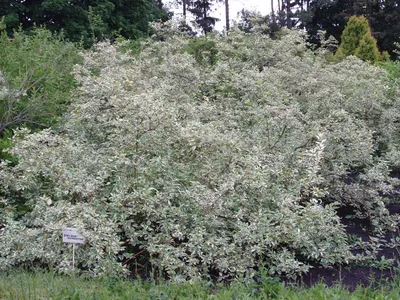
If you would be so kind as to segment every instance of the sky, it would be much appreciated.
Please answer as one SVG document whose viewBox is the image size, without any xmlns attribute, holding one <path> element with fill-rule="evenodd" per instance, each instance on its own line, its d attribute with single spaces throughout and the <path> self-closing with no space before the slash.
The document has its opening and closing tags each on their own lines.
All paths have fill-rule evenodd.
<svg viewBox="0 0 400 300">
<path fill-rule="evenodd" d="M 229 0 L 230 14 L 230 20 L 237 20 L 237 15 L 239 11 L 240 11 L 244 8 L 248 10 L 252 10 L 259 11 L 263 15 L 269 14 L 270 10 L 270 0 Z M 215 28 L 220 31 L 224 29 L 226 24 L 225 19 L 225 9 L 224 2 L 214 6 L 215 7 L 211 15 L 211 16 L 221 19 L 217 23 Z M 175 9 L 171 5 L 171 9 L 177 17 L 182 16 L 182 11 L 181 7 L 176 6 Z M 168 5 L 174 1 L 172 0 L 167 0 L 164 2 Z M 277 4 L 275 4 L 275 11 L 277 8 Z M 233 22 L 231 21 L 231 26 Z"/>
</svg>

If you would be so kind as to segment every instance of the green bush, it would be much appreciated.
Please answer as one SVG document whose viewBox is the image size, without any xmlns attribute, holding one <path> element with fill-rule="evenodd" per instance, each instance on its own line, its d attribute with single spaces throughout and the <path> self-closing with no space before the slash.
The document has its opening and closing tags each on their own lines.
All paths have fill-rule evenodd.
<svg viewBox="0 0 400 300">
<path fill-rule="evenodd" d="M 81 61 L 78 51 L 74 44 L 63 41 L 60 37 L 43 28 L 37 28 L 29 33 L 20 31 L 14 32 L 14 39 L 9 39 L 5 31 L 0 34 L 0 97 L 1 101 L 0 110 L 1 121 L 0 126 L 0 135 L 6 129 L 11 129 L 24 124 L 28 126 L 41 128 L 51 126 L 66 109 L 70 101 L 70 93 L 75 84 L 75 80 L 71 74 L 73 65 Z"/>
<path fill-rule="evenodd" d="M 6 132 L 21 126 L 27 126 L 32 129 L 39 129 L 53 125 L 66 110 L 70 102 L 71 92 L 75 85 L 75 80 L 71 74 L 73 65 L 81 61 L 77 48 L 74 44 L 63 41 L 61 37 L 52 34 L 47 29 L 37 28 L 29 33 L 19 31 L 15 32 L 13 40 L 9 38 L 4 30 L 0 34 L 0 155 L 0 159 L 11 159 L 6 150 L 10 144 L 9 136 Z"/>
<path fill-rule="evenodd" d="M 358 217 L 367 219 L 377 232 L 397 228 L 396 219 L 389 216 L 385 206 L 385 196 L 392 192 L 389 159 L 398 155 L 399 131 L 398 117 L 399 91 L 388 86 L 388 79 L 384 71 L 353 56 L 333 65 L 326 62 L 324 53 L 307 50 L 304 36 L 288 30 L 280 39 L 273 40 L 264 35 L 250 35 L 233 30 L 228 37 L 204 36 L 205 45 L 212 44 L 217 56 L 213 66 L 199 64 L 192 55 L 184 53 L 193 40 L 182 35 L 170 33 L 164 41 L 150 39 L 135 58 L 103 42 L 84 54 L 84 65 L 77 65 L 73 71 L 78 84 L 69 112 L 57 130 L 48 129 L 32 134 L 22 129 L 16 132 L 11 153 L 19 158 L 17 166 L 2 164 L 0 171 L 4 206 L 7 212 L 0 218 L 0 271 L 19 266 L 29 267 L 44 266 L 70 273 L 71 252 L 68 245 L 61 243 L 62 227 L 77 227 L 87 242 L 77 248 L 76 263 L 79 270 L 93 276 L 109 274 L 123 275 L 128 270 L 121 262 L 131 261 L 141 253 L 154 266 L 175 281 L 204 278 L 213 270 L 221 279 L 242 276 L 253 277 L 261 266 L 268 275 L 293 277 L 308 270 L 311 264 L 328 266 L 346 263 L 355 259 L 350 250 L 347 237 L 336 211 L 339 206 L 354 208 Z M 29 210 L 22 217 L 16 213 L 22 199 Z M 378 145 L 386 146 L 377 153 Z"/>
<path fill-rule="evenodd" d="M 215 42 L 211 40 L 204 37 L 194 37 L 190 39 L 190 40 L 185 50 L 188 53 L 194 56 L 195 60 L 200 64 L 207 66 L 212 66 L 216 64 L 218 51 L 216 48 Z"/>
</svg>

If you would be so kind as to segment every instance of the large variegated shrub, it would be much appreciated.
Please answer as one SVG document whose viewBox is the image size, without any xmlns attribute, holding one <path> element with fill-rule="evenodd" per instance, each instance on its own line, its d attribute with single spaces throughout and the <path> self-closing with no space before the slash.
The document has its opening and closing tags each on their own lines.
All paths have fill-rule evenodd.
<svg viewBox="0 0 400 300">
<path fill-rule="evenodd" d="M 215 271 L 220 276 L 251 276 L 261 264 L 272 274 L 292 276 L 308 270 L 310 264 L 330 265 L 344 263 L 352 259 L 344 228 L 335 212 L 338 206 L 352 207 L 360 217 L 368 218 L 377 230 L 390 229 L 396 221 L 388 216 L 383 197 L 391 191 L 387 154 L 396 155 L 398 90 L 387 85 L 384 72 L 353 57 L 337 64 L 328 64 L 321 54 L 307 50 L 303 37 L 295 32 L 288 32 L 278 41 L 262 35 L 249 35 L 234 31 L 227 37 L 207 37 L 214 46 L 212 63 L 203 58 L 200 63 L 187 51 L 190 38 L 164 29 L 158 36 L 144 44 L 139 55 L 131 56 L 106 43 L 98 44 L 93 51 L 84 53 L 84 64 L 76 67 L 74 73 L 79 85 L 70 110 L 59 127 L 31 134 L 24 130 L 16 131 L 11 153 L 18 157 L 18 165 L 3 163 L 0 173 L 2 183 L 0 253 L 0 270 L 18 266 L 46 266 L 67 271 L 71 257 L 69 246 L 61 241 L 61 228 L 75 226 L 86 239 L 86 243 L 77 248 L 77 267 L 96 276 L 113 273 L 125 274 L 123 262 L 137 253 L 175 280 L 197 279 Z M 210 54 L 205 49 L 202 58 Z"/>
</svg>

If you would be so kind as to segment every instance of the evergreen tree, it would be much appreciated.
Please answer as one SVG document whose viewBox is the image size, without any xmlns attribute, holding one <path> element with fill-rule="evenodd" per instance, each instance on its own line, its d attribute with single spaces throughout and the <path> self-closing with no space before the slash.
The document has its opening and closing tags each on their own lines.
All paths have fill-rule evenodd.
<svg viewBox="0 0 400 300">
<path fill-rule="evenodd" d="M 371 34 L 366 33 L 361 39 L 358 47 L 355 52 L 355 55 L 361 59 L 367 61 L 374 62 L 378 61 L 381 57 L 381 56 L 378 49 L 376 40 L 373 38 Z"/>
<path fill-rule="evenodd" d="M 361 59 L 366 61 L 375 62 L 379 60 L 380 56 L 376 41 L 371 32 L 368 21 L 364 16 L 356 17 L 358 16 L 352 16 L 349 20 L 342 34 L 341 39 L 341 43 L 338 50 L 336 54 L 336 58 L 351 55 L 355 55 Z"/>
<path fill-rule="evenodd" d="M 220 19 L 210 16 L 210 13 L 215 0 L 197 0 L 190 3 L 190 7 L 188 9 L 195 17 L 195 21 L 202 29 L 204 34 L 211 32 L 215 25 L 215 23 Z"/>
<path fill-rule="evenodd" d="M 395 57 L 395 49 L 394 42 L 400 42 L 399 30 L 400 32 L 400 6 L 398 0 L 381 0 L 377 1 L 365 0 L 338 0 L 334 1 L 320 0 L 307 0 L 305 1 L 300 1 L 300 5 L 296 5 L 291 8 L 295 16 L 299 18 L 300 22 L 298 26 L 306 29 L 310 37 L 310 42 L 315 43 L 320 43 L 320 35 L 317 33 L 321 30 L 326 31 L 326 37 L 332 36 L 339 40 L 348 20 L 352 15 L 364 16 L 368 19 L 371 29 L 380 49 L 388 51 L 394 59 Z"/>
<path fill-rule="evenodd" d="M 367 19 L 365 17 L 361 17 L 353 16 L 349 20 L 342 34 L 341 39 L 341 44 L 339 48 L 341 52 L 345 55 L 354 55 L 360 43 L 362 37 L 370 31 Z"/>
</svg>

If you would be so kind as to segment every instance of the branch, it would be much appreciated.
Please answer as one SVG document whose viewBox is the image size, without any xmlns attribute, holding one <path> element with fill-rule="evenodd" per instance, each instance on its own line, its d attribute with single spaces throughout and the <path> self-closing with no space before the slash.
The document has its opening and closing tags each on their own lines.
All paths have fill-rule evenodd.
<svg viewBox="0 0 400 300">
<path fill-rule="evenodd" d="M 130 258 L 126 260 L 122 263 L 122 265 L 126 265 L 127 264 L 131 261 L 135 259 L 140 255 L 146 251 L 146 249 L 143 249 L 141 250 L 135 254 Z"/>
</svg>

